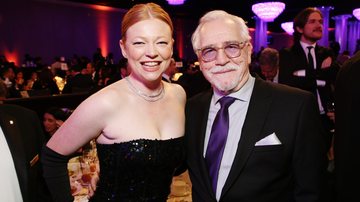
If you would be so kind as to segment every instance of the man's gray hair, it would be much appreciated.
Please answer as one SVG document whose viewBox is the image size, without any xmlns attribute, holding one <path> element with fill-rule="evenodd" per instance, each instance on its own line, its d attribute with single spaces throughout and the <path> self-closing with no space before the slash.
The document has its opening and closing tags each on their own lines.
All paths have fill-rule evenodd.
<svg viewBox="0 0 360 202">
<path fill-rule="evenodd" d="M 240 17 L 230 14 L 222 10 L 215 10 L 207 13 L 199 20 L 199 24 L 193 34 L 191 39 L 192 41 L 193 49 L 196 53 L 199 48 L 200 48 L 199 39 L 199 33 L 201 29 L 205 23 L 220 19 L 229 19 L 238 24 L 240 31 L 240 37 L 245 41 L 249 41 L 251 40 L 251 36 L 249 35 L 249 31 L 244 20 Z"/>
<path fill-rule="evenodd" d="M 262 65 L 269 65 L 270 67 L 277 68 L 279 67 L 279 53 L 276 49 L 270 48 L 268 48 L 268 47 L 261 51 L 259 58 L 259 64 Z"/>
</svg>

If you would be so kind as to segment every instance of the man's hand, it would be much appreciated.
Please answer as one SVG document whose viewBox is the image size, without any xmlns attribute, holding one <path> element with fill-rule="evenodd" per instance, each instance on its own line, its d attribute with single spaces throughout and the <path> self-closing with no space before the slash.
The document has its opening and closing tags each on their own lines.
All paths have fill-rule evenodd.
<svg viewBox="0 0 360 202">
<path fill-rule="evenodd" d="M 331 57 L 327 57 L 322 63 L 321 65 L 321 69 L 325 69 L 330 67 L 332 62 L 332 61 Z"/>
</svg>

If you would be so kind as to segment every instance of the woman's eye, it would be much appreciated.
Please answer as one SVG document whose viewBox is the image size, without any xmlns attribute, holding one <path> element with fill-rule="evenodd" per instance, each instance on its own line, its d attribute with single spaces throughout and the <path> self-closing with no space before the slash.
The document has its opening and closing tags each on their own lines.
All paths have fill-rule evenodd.
<svg viewBox="0 0 360 202">
<path fill-rule="evenodd" d="M 143 45 L 145 43 L 143 42 L 133 42 L 133 45 Z"/>
</svg>

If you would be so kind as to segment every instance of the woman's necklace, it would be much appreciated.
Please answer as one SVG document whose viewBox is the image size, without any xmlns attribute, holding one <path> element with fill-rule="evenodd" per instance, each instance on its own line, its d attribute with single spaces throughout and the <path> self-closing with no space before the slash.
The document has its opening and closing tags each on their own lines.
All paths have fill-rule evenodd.
<svg viewBox="0 0 360 202">
<path fill-rule="evenodd" d="M 139 96 L 145 100 L 150 102 L 154 102 L 159 100 L 164 97 L 165 92 L 164 87 L 162 82 L 161 81 L 161 86 L 159 92 L 157 94 L 153 95 L 148 95 L 145 93 L 136 88 L 131 82 L 128 77 L 125 77 L 125 78 L 129 85 L 132 91 L 136 93 Z"/>
</svg>

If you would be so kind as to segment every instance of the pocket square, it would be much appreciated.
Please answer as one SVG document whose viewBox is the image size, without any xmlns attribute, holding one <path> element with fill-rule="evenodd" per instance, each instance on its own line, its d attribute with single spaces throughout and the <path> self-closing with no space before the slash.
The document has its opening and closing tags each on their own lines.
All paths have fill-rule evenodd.
<svg viewBox="0 0 360 202">
<path fill-rule="evenodd" d="M 281 145 L 281 142 L 276 135 L 275 132 L 267 136 L 255 143 L 255 146 L 260 146 L 277 145 Z"/>
</svg>

